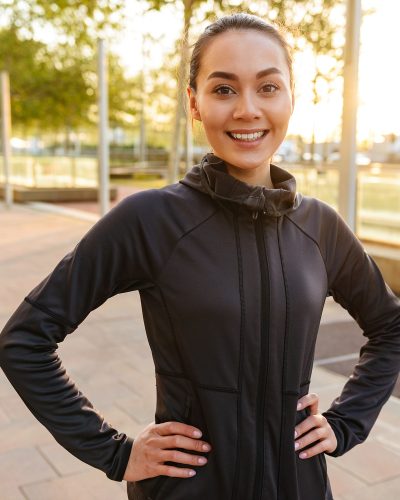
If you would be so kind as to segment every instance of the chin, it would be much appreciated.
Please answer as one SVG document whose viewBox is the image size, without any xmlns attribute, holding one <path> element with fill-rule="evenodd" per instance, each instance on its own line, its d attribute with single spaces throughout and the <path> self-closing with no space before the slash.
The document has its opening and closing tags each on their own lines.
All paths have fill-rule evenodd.
<svg viewBox="0 0 400 500">
<path fill-rule="evenodd" d="M 272 157 L 265 156 L 261 159 L 258 159 L 253 161 L 246 159 L 242 160 L 238 159 L 231 159 L 227 158 L 223 160 L 234 168 L 245 170 L 250 170 L 254 169 L 261 168 L 268 166 L 271 162 Z"/>
</svg>

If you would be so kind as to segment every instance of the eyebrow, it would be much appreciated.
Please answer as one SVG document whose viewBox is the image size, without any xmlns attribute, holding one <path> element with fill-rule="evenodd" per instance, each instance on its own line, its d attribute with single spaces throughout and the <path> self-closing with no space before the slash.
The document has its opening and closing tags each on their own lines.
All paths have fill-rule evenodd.
<svg viewBox="0 0 400 500">
<path fill-rule="evenodd" d="M 236 74 L 222 71 L 217 71 L 212 73 L 208 76 L 207 80 L 214 78 L 219 78 L 237 81 L 239 79 L 237 75 Z M 271 67 L 266 69 L 262 70 L 256 74 L 256 79 L 259 79 L 263 77 L 267 76 L 271 74 L 282 74 L 281 70 L 275 67 Z"/>
</svg>

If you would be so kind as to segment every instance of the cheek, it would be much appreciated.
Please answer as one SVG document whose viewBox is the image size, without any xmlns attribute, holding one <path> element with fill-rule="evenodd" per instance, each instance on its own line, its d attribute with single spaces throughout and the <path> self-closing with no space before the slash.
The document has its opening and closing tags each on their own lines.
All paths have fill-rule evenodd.
<svg viewBox="0 0 400 500">
<path fill-rule="evenodd" d="M 214 131 L 223 127 L 223 121 L 224 123 L 222 112 L 214 107 L 211 111 L 208 110 L 201 114 L 203 127 L 206 133 L 209 131 Z"/>
<path fill-rule="evenodd" d="M 268 111 L 270 119 L 274 121 L 276 125 L 280 124 L 279 125 L 283 126 L 288 123 L 291 117 L 292 113 L 292 101 L 290 97 L 285 95 L 281 99 L 277 99 L 270 103 Z"/>
</svg>

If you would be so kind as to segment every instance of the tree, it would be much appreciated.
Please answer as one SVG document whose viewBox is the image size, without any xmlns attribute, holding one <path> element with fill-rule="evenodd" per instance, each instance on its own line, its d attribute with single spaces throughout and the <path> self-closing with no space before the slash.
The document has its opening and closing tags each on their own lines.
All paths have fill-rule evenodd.
<svg viewBox="0 0 400 500">
<path fill-rule="evenodd" d="M 314 57 L 314 71 L 311 77 L 312 90 L 313 96 L 312 102 L 315 108 L 322 99 L 322 95 L 332 90 L 332 84 L 342 73 L 343 67 L 344 23 L 344 0 L 268 0 L 268 15 L 270 19 L 286 27 L 291 38 L 291 43 L 295 52 L 310 48 Z M 315 141 L 315 129 L 313 125 L 310 149 L 310 161 L 314 163 Z"/>
<path fill-rule="evenodd" d="M 183 24 L 180 48 L 180 61 L 178 66 L 177 89 L 176 108 L 175 112 L 174 125 L 168 170 L 169 174 L 169 182 L 175 182 L 179 171 L 182 122 L 184 122 L 186 135 L 189 133 L 188 121 L 185 112 L 184 104 L 186 99 L 185 90 L 186 92 L 187 73 L 189 54 L 189 34 L 192 21 L 195 13 L 198 8 L 208 0 L 181 0 L 177 2 L 173 0 L 149 0 L 150 9 L 162 10 L 160 9 L 169 3 L 178 4 L 183 10 Z M 218 0 L 214 2 L 222 8 L 224 3 L 223 0 Z M 190 167 L 190 159 L 186 167 Z M 189 141 L 186 136 L 186 145 Z"/>
<path fill-rule="evenodd" d="M 50 2 L 46 0 L 3 0 L 0 4 L 0 17 L 11 26 L 15 26 L 17 30 L 21 32 L 26 39 L 33 39 L 37 34 L 39 28 L 57 35 L 58 39 L 62 39 L 64 45 L 75 46 L 81 49 L 89 47 L 94 49 L 96 39 L 100 36 L 105 37 L 111 34 L 113 30 L 118 29 L 122 23 L 125 0 L 54 0 Z"/>
<path fill-rule="evenodd" d="M 43 43 L 32 40 L 22 40 L 14 26 L 0 31 L 0 69 L 9 71 L 11 83 L 12 115 L 13 122 L 18 128 L 47 130 L 60 128 L 69 129 L 88 121 L 84 118 L 88 115 L 89 107 L 92 101 L 82 70 L 82 61 L 77 60 L 59 65 L 54 65 L 52 55 Z"/>
<path fill-rule="evenodd" d="M 0 68 L 10 71 L 11 83 L 13 121 L 17 127 L 45 130 L 63 130 L 66 135 L 66 142 L 68 146 L 70 132 L 80 127 L 93 124 L 96 117 L 97 60 L 96 55 L 98 34 L 107 35 L 118 26 L 121 19 L 120 11 L 124 1 L 116 0 L 60 0 L 53 2 L 42 0 L 33 0 L 29 3 L 19 0 L 9 0 L 0 4 L 0 15 L 4 20 L 8 20 L 8 26 L 0 31 Z M 137 83 L 126 78 L 117 57 L 109 54 L 110 80 L 110 122 L 113 127 L 126 122 L 131 125 L 137 106 Z M 35 40 L 41 33 L 39 28 L 49 30 L 55 40 L 46 44 Z"/>
</svg>

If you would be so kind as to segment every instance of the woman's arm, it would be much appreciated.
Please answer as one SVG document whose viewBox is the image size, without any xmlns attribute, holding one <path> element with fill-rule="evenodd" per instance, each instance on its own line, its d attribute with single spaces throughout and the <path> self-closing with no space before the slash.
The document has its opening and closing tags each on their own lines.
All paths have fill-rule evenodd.
<svg viewBox="0 0 400 500">
<path fill-rule="evenodd" d="M 94 226 L 71 252 L 63 258 L 48 277 L 32 290 L 10 318 L 0 335 L 0 365 L 11 383 L 32 413 L 52 434 L 59 443 L 79 459 L 105 472 L 110 479 L 121 481 L 129 458 L 133 440 L 109 425 L 70 379 L 57 353 L 58 343 L 75 330 L 88 314 L 113 295 L 127 291 L 152 286 L 148 252 L 145 231 L 136 209 L 140 204 L 141 197 L 135 195 L 114 209 Z"/>
<path fill-rule="evenodd" d="M 340 217 L 335 213 L 335 221 L 330 226 L 330 236 L 325 251 L 330 291 L 336 301 L 346 308 L 360 326 L 367 341 L 360 350 L 360 357 L 340 396 L 335 399 L 329 409 L 323 413 L 334 430 L 338 444 L 335 451 L 327 454 L 338 457 L 366 439 L 377 418 L 382 407 L 392 393 L 400 369 L 400 302 L 386 284 L 378 268 L 372 258 L 366 254 L 360 242 Z"/>
</svg>

